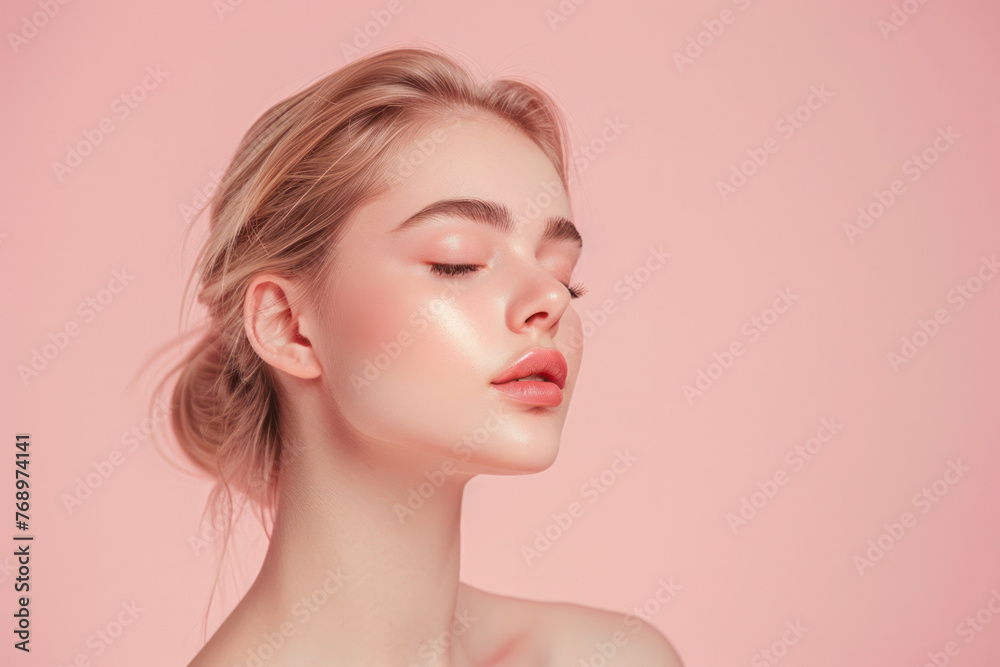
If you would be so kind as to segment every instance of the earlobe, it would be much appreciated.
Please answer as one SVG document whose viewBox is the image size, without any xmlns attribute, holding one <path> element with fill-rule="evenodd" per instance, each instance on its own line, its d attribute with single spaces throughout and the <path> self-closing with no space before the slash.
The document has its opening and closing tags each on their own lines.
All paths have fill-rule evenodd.
<svg viewBox="0 0 1000 667">
<path fill-rule="evenodd" d="M 252 281 L 247 291 L 244 306 L 244 328 L 250 344 L 265 362 L 298 378 L 310 379 L 320 376 L 321 369 L 312 344 L 300 331 L 301 312 L 294 304 L 293 286 L 286 280 L 276 276 L 262 275 Z"/>
</svg>

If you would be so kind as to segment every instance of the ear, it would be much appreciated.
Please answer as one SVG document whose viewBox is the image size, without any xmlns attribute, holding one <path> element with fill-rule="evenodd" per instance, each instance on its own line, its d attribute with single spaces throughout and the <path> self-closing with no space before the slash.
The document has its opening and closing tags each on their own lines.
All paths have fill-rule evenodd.
<svg viewBox="0 0 1000 667">
<path fill-rule="evenodd" d="M 286 279 L 278 276 L 266 274 L 255 277 L 247 289 L 244 305 L 244 326 L 249 342 L 265 362 L 298 378 L 309 379 L 318 377 L 321 373 L 321 367 L 311 342 L 301 334 L 303 314 L 296 291 L 296 286 Z"/>
</svg>

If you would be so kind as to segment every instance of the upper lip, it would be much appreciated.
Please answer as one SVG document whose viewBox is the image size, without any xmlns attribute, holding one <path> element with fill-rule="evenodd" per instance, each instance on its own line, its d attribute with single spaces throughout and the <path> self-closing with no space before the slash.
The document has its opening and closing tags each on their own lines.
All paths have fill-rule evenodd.
<svg viewBox="0 0 1000 667">
<path fill-rule="evenodd" d="M 555 383 L 560 389 L 564 388 L 567 372 L 567 365 L 564 355 L 557 350 L 549 348 L 534 348 L 523 355 L 500 374 L 492 383 L 499 384 L 512 381 L 532 375 L 540 375 L 548 381 Z"/>
</svg>

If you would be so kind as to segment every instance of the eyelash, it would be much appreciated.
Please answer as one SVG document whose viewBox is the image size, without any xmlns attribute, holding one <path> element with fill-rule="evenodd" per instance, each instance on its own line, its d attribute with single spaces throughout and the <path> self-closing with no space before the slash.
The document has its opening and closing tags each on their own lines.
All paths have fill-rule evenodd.
<svg viewBox="0 0 1000 667">
<path fill-rule="evenodd" d="M 452 277 L 459 276 L 474 272 L 483 266 L 474 264 L 436 264 L 430 264 L 432 272 L 438 275 Z M 587 289 L 583 283 L 578 282 L 571 285 L 565 285 L 572 299 L 580 298 L 587 293 Z"/>
</svg>

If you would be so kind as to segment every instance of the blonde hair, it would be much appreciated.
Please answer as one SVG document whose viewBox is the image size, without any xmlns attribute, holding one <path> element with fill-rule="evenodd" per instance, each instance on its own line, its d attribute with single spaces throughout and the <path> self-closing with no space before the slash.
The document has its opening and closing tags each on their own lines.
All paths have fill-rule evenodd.
<svg viewBox="0 0 1000 667">
<path fill-rule="evenodd" d="M 568 158 L 564 118 L 552 98 L 535 85 L 509 78 L 479 82 L 454 58 L 426 48 L 397 48 L 365 56 L 330 74 L 267 110 L 244 135 L 210 202 L 209 232 L 188 281 L 199 280 L 198 300 L 208 311 L 201 338 L 157 387 L 157 394 L 173 374 L 179 374 L 169 401 L 171 428 L 187 458 L 216 481 L 210 505 L 227 501 L 231 509 L 233 488 L 262 509 L 275 510 L 282 458 L 282 399 L 273 369 L 255 353 L 244 332 L 244 297 L 254 276 L 266 272 L 301 280 L 306 298 L 314 299 L 335 255 L 337 240 L 354 212 L 392 187 L 393 170 L 419 133 L 441 123 L 442 116 L 482 116 L 501 120 L 529 136 L 552 161 L 568 193 Z"/>
</svg>

